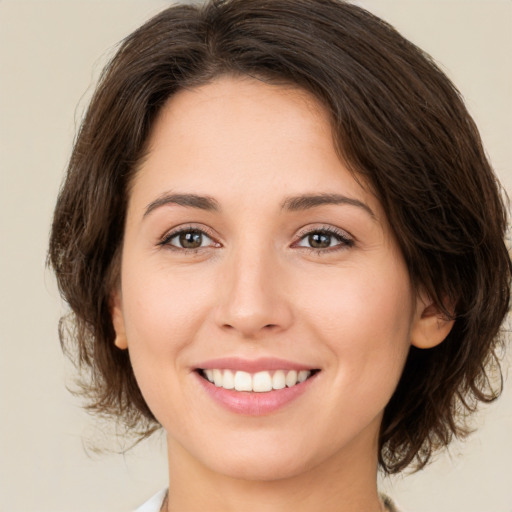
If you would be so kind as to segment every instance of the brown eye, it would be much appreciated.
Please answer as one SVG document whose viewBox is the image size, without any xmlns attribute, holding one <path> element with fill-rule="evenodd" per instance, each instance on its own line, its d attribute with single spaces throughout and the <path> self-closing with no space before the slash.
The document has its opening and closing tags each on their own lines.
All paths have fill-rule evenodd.
<svg viewBox="0 0 512 512">
<path fill-rule="evenodd" d="M 179 242 L 182 247 L 186 249 L 193 249 L 198 248 L 202 246 L 203 238 L 203 234 L 198 231 L 191 231 L 187 232 L 183 232 L 179 234 L 178 239 L 179 237 Z"/>
<path fill-rule="evenodd" d="M 202 231 L 197 229 L 185 229 L 171 234 L 164 239 L 161 243 L 161 245 L 166 245 L 176 249 L 188 250 L 192 250 L 211 246 L 215 246 L 214 241 Z"/>
<path fill-rule="evenodd" d="M 308 240 L 310 247 L 318 249 L 327 248 L 331 246 L 332 235 L 324 233 L 314 233 L 309 235 L 308 236 Z"/>
<path fill-rule="evenodd" d="M 294 246 L 308 248 L 316 251 L 341 249 L 354 246 L 354 241 L 346 233 L 340 230 L 334 231 L 334 227 L 329 229 L 324 229 L 314 230 L 304 234 L 296 245 Z"/>
</svg>

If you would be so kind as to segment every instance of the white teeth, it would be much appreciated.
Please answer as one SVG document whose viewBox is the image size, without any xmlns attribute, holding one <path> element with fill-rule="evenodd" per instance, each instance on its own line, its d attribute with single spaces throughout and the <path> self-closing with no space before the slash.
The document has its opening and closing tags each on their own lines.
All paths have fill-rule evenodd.
<svg viewBox="0 0 512 512">
<path fill-rule="evenodd" d="M 252 386 L 252 390 L 256 392 L 267 392 L 272 390 L 272 378 L 269 372 L 265 371 L 257 373 L 253 375 Z"/>
<path fill-rule="evenodd" d="M 283 370 L 279 370 L 274 373 L 274 374 L 272 378 L 272 388 L 275 389 L 282 389 L 286 387 L 286 378 L 285 373 Z"/>
<path fill-rule="evenodd" d="M 218 387 L 222 387 L 229 390 L 256 392 L 268 392 L 272 390 L 278 390 L 287 387 L 291 387 L 303 382 L 311 375 L 311 371 L 307 370 L 295 371 L 278 370 L 273 372 L 263 371 L 253 374 L 243 371 L 237 371 L 218 369 L 206 369 L 203 372 L 207 379 Z"/>
<path fill-rule="evenodd" d="M 232 371 L 228 370 L 224 370 L 222 387 L 226 389 L 234 389 L 235 387 L 234 375 Z"/>
<path fill-rule="evenodd" d="M 299 383 L 303 382 L 308 378 L 311 373 L 310 371 L 302 370 L 303 371 L 299 371 L 297 379 Z"/>
<path fill-rule="evenodd" d="M 297 372 L 294 370 L 292 370 L 287 373 L 285 381 L 287 387 L 291 387 L 295 385 L 297 382 Z"/>
<path fill-rule="evenodd" d="M 235 386 L 235 390 L 240 391 L 252 391 L 252 379 L 250 374 L 246 372 L 242 371 L 236 371 L 234 381 Z"/>
<path fill-rule="evenodd" d="M 220 372 L 222 371 L 218 369 L 214 369 L 213 372 L 213 380 L 216 386 L 221 387 L 223 386 L 223 372 Z"/>
</svg>

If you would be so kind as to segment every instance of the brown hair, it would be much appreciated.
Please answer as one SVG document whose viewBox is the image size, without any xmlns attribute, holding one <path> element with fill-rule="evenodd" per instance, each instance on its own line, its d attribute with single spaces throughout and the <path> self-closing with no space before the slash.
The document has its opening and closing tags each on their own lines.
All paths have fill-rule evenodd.
<svg viewBox="0 0 512 512">
<path fill-rule="evenodd" d="M 423 288 L 447 316 L 454 312 L 446 304 L 455 305 L 455 325 L 445 341 L 433 349 L 422 350 L 412 347 L 400 382 L 385 412 L 380 435 L 380 464 L 388 472 L 398 472 L 415 460 L 417 468 L 426 464 L 434 450 L 467 433 L 466 416 L 481 402 L 491 401 L 501 392 L 501 376 L 496 351 L 501 342 L 500 328 L 508 308 L 511 265 L 505 244 L 506 214 L 498 184 L 484 152 L 478 132 L 455 87 L 428 56 L 384 22 L 363 9 L 341 0 L 213 0 L 203 6 L 177 5 L 162 12 L 125 39 L 115 57 L 105 69 L 81 127 L 55 211 L 48 256 L 62 293 L 72 309 L 72 323 L 61 323 L 61 341 L 68 350 L 75 351 L 80 368 L 89 370 L 89 380 L 82 384 L 92 410 L 122 419 L 127 427 L 143 435 L 158 427 L 137 386 L 127 352 L 116 349 L 108 300 L 117 279 L 129 185 L 156 115 L 167 99 L 179 89 L 204 84 L 224 74 L 247 75 L 275 83 L 292 83 L 310 92 L 329 109 L 338 153 L 356 175 L 363 176 L 381 201 L 407 263 L 412 283 Z"/>
</svg>

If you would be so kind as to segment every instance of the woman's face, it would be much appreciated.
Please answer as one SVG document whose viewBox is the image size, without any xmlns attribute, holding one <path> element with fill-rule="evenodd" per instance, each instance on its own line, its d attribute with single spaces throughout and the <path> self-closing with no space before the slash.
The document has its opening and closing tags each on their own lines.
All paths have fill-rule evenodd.
<svg viewBox="0 0 512 512">
<path fill-rule="evenodd" d="M 223 78 L 201 87 L 177 93 L 165 105 L 151 133 L 148 156 L 142 162 L 131 189 L 122 255 L 121 286 L 115 294 L 113 315 L 118 347 L 128 348 L 134 371 L 147 404 L 167 432 L 171 455 L 207 470 L 248 479 L 276 479 L 296 475 L 323 464 L 342 464 L 364 456 L 375 461 L 381 415 L 397 384 L 409 349 L 411 333 L 421 315 L 420 301 L 413 292 L 408 273 L 379 201 L 353 178 L 334 150 L 328 116 L 316 100 L 301 90 L 265 84 L 252 79 Z"/>
</svg>

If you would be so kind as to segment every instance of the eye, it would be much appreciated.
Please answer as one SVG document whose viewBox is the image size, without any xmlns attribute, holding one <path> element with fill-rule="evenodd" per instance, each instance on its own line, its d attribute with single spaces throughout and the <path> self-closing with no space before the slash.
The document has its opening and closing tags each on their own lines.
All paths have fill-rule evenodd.
<svg viewBox="0 0 512 512">
<path fill-rule="evenodd" d="M 196 228 L 185 228 L 170 233 L 163 238 L 159 245 L 165 246 L 169 246 L 174 249 L 190 250 L 194 250 L 207 247 L 216 246 L 218 245 L 203 231 Z"/>
<path fill-rule="evenodd" d="M 326 228 L 311 230 L 308 232 L 301 234 L 301 238 L 294 246 L 308 248 L 317 251 L 339 249 L 354 246 L 354 241 L 347 234 L 342 231 L 329 227 L 331 228 Z"/>
</svg>

